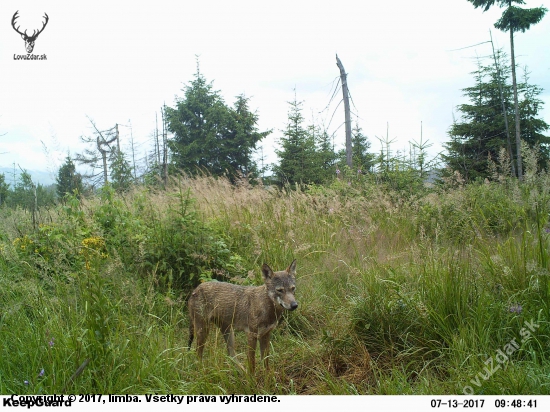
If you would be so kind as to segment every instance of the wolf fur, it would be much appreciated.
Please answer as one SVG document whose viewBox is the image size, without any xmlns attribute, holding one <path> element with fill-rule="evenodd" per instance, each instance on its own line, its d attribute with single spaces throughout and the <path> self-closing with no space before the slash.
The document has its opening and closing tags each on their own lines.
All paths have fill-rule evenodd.
<svg viewBox="0 0 550 412">
<path fill-rule="evenodd" d="M 190 319 L 189 335 L 189 349 L 196 334 L 197 338 L 197 356 L 202 360 L 204 348 L 210 325 L 215 324 L 220 328 L 226 341 L 228 354 L 235 357 L 234 342 L 234 331 L 243 331 L 247 333 L 248 341 L 247 355 L 249 370 L 254 373 L 255 365 L 255 353 L 258 339 L 260 343 L 260 352 L 266 369 L 269 369 L 268 359 L 270 335 L 285 310 L 293 311 L 299 306 L 295 298 L 295 285 L 296 259 L 286 270 L 274 272 L 265 262 L 262 267 L 264 285 L 255 287 L 251 286 L 243 286 L 222 282 L 206 282 L 201 284 L 192 292 L 188 303 Z"/>
</svg>

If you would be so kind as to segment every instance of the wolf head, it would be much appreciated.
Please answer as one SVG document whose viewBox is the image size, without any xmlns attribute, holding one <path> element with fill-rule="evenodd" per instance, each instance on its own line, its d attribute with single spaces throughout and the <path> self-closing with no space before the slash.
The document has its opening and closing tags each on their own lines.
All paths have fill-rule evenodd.
<svg viewBox="0 0 550 412">
<path fill-rule="evenodd" d="M 262 267 L 262 273 L 267 290 L 268 295 L 273 302 L 279 305 L 286 310 L 294 311 L 298 307 L 298 303 L 295 298 L 295 283 L 296 261 L 295 259 L 285 271 L 274 272 L 265 262 Z"/>
</svg>

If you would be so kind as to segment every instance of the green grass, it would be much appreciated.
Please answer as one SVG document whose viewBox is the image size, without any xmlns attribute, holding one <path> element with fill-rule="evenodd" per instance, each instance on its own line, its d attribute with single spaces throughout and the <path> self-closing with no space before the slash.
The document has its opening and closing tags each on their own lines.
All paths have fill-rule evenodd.
<svg viewBox="0 0 550 412">
<path fill-rule="evenodd" d="M 164 192 L 141 187 L 121 196 L 106 188 L 99 196 L 79 201 L 73 198 L 58 207 L 39 212 L 40 227 L 33 228 L 28 212 L 0 208 L 0 393 L 124 393 L 429 394 L 462 394 L 467 386 L 482 394 L 549 394 L 550 353 L 549 260 L 547 175 L 538 175 L 520 186 L 512 181 L 424 191 L 414 196 L 389 191 L 369 182 L 280 191 L 273 188 L 232 186 L 226 180 L 205 177 L 177 180 Z M 260 284 L 260 267 L 263 262 L 280 271 L 294 259 L 298 258 L 298 311 L 286 314 L 271 338 L 271 370 L 267 373 L 260 366 L 253 377 L 245 371 L 245 335 L 237 334 L 237 359 L 228 358 L 219 332 L 210 334 L 203 364 L 198 363 L 194 349 L 189 352 L 186 300 L 191 287 L 202 280 L 216 279 L 246 284 Z M 518 344 L 502 367 L 487 377 L 487 359 L 494 358 L 513 338 Z M 537 328 L 525 338 L 525 322 L 535 322 Z"/>
</svg>

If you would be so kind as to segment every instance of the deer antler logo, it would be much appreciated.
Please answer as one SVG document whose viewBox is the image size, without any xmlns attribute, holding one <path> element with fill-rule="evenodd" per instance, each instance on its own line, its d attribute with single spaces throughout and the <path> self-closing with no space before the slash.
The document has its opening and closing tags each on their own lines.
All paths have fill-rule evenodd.
<svg viewBox="0 0 550 412">
<path fill-rule="evenodd" d="M 15 26 L 16 20 L 19 16 L 18 15 L 18 11 L 16 11 L 12 18 L 12 26 L 17 33 L 19 33 L 25 42 L 25 47 L 28 54 L 32 53 L 34 46 L 36 40 L 39 34 L 43 31 L 47 24 L 49 20 L 48 14 L 44 13 L 45 21 L 42 27 L 39 31 L 34 30 L 31 36 L 27 35 L 27 30 L 24 32 L 19 31 L 19 26 L 16 28 Z"/>
</svg>

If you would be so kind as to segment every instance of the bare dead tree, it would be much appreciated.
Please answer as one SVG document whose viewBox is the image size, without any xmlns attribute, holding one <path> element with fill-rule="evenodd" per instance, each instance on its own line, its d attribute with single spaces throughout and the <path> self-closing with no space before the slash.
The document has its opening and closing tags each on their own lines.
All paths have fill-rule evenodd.
<svg viewBox="0 0 550 412">
<path fill-rule="evenodd" d="M 135 153 L 135 149 L 133 135 L 133 131 L 130 119 L 129 121 L 130 135 L 131 149 L 132 153 L 132 157 L 133 167 L 132 165 L 133 171 L 133 175 L 135 181 L 137 179 L 136 162 Z"/>
<path fill-rule="evenodd" d="M 119 141 L 118 124 L 114 127 L 104 131 L 100 131 L 93 120 L 88 117 L 89 120 L 95 131 L 95 137 L 87 137 L 81 136 L 81 141 L 85 143 L 95 143 L 95 149 L 86 149 L 83 154 L 77 154 L 75 160 L 78 163 L 92 167 L 92 173 L 83 175 L 86 178 L 92 181 L 92 185 L 94 186 L 100 182 L 101 172 L 95 173 L 94 171 L 98 169 L 102 169 L 103 173 L 103 182 L 104 184 L 108 183 L 108 177 L 107 154 L 111 153 L 115 150 L 110 145 L 117 140 L 117 145 L 119 146 L 118 139 Z M 101 167 L 99 165 L 100 159 L 101 157 Z"/>
<path fill-rule="evenodd" d="M 159 139 L 158 134 L 159 136 L 158 123 L 158 116 L 156 112 L 155 114 L 155 146 L 156 154 L 157 164 L 160 165 L 160 154 Z"/>
<path fill-rule="evenodd" d="M 117 150 L 119 154 L 121 152 L 120 145 L 119 131 L 118 127 L 119 125 L 117 124 L 119 123 L 115 124 L 116 134 Z"/>
<path fill-rule="evenodd" d="M 336 56 L 337 65 L 340 71 L 344 104 L 345 116 L 346 147 L 346 160 L 348 167 L 352 168 L 352 153 L 351 130 L 351 118 L 350 114 L 349 93 L 347 82 L 347 75 L 341 62 L 338 56 Z"/>
<path fill-rule="evenodd" d="M 166 109 L 165 103 L 161 109 L 162 119 L 162 127 L 163 149 L 163 181 L 166 186 L 168 179 L 168 159 L 167 124 L 167 120 L 165 111 Z"/>
</svg>

